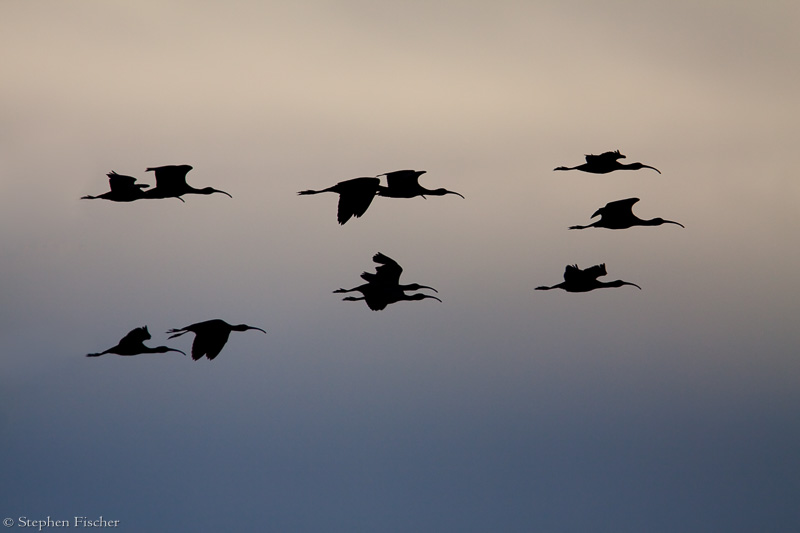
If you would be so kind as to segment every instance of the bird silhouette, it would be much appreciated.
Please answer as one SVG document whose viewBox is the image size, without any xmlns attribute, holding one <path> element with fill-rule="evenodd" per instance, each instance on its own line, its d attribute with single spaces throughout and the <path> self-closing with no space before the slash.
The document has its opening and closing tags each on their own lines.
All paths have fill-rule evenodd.
<svg viewBox="0 0 800 533">
<path fill-rule="evenodd" d="M 592 227 L 615 229 L 625 229 L 634 226 L 658 226 L 666 223 L 678 225 L 684 227 L 683 225 L 677 222 L 657 218 L 646 220 L 641 219 L 634 215 L 632 211 L 633 205 L 639 201 L 639 198 L 629 198 L 607 203 L 604 207 L 600 208 L 593 214 L 591 218 L 600 215 L 600 219 L 589 225 L 583 226 L 578 225 L 569 227 L 569 229 L 584 229 Z"/>
<path fill-rule="evenodd" d="M 381 187 L 377 190 L 379 196 L 395 198 L 412 198 L 418 196 L 425 198 L 425 195 L 436 196 L 442 196 L 448 194 L 453 194 L 465 198 L 459 193 L 442 188 L 432 190 L 422 187 L 419 183 L 419 177 L 427 171 L 405 170 L 399 170 L 379 175 L 380 176 L 386 176 L 387 182 L 387 187 Z"/>
<path fill-rule="evenodd" d="M 117 202 L 129 202 L 140 199 L 145 198 L 145 192 L 141 190 L 150 186 L 146 184 L 136 184 L 136 178 L 129 176 L 117 174 L 114 170 L 107 174 L 109 179 L 110 191 L 97 196 L 84 196 L 80 199 L 104 199 Z"/>
<path fill-rule="evenodd" d="M 178 329 L 171 329 L 166 332 L 172 334 L 169 338 L 177 337 L 189 332 L 195 333 L 195 339 L 192 345 L 191 355 L 193 360 L 199 360 L 205 355 L 208 359 L 213 360 L 220 352 L 228 340 L 230 333 L 234 331 L 258 330 L 266 333 L 263 329 L 244 324 L 232 325 L 220 319 L 214 319 L 197 323 Z"/>
<path fill-rule="evenodd" d="M 233 198 L 230 194 L 224 191 L 215 189 L 211 187 L 206 187 L 202 189 L 197 189 L 187 184 L 186 179 L 186 175 L 193 167 L 189 165 L 169 165 L 165 166 L 147 168 L 146 171 L 155 171 L 156 186 L 145 193 L 145 198 L 177 198 L 182 201 L 185 201 L 180 197 L 186 194 L 196 194 L 209 195 L 215 193 L 221 193 Z"/>
<path fill-rule="evenodd" d="M 378 253 L 373 256 L 373 261 L 379 264 L 375 273 L 363 272 L 360 277 L 369 283 L 350 289 L 338 289 L 332 292 L 337 293 L 362 292 L 362 297 L 355 297 L 351 296 L 343 298 L 344 301 L 365 301 L 370 309 L 376 311 L 384 309 L 390 304 L 402 301 L 416 301 L 430 298 L 442 302 L 439 298 L 424 293 L 408 294 L 404 291 L 414 291 L 424 289 L 429 289 L 438 292 L 432 287 L 421 285 L 417 283 L 401 285 L 399 279 L 403 270 L 397 262 L 382 253 Z"/>
<path fill-rule="evenodd" d="M 98 357 L 110 353 L 125 356 L 131 356 L 146 353 L 164 353 L 174 351 L 186 355 L 183 351 L 162 346 L 152 348 L 144 345 L 142 342 L 151 338 L 146 325 L 132 330 L 122 338 L 117 345 L 102 352 L 87 354 L 86 357 Z"/>
<path fill-rule="evenodd" d="M 534 290 L 541 290 L 562 289 L 568 292 L 586 292 L 600 288 L 609 288 L 620 287 L 624 285 L 631 285 L 641 289 L 638 285 L 620 280 L 608 282 L 598 281 L 598 277 L 607 275 L 605 263 L 582 270 L 576 265 L 568 265 L 565 270 L 564 275 L 564 282 L 558 284 L 553 286 L 539 286 Z"/>
<path fill-rule="evenodd" d="M 344 224 L 352 217 L 360 217 L 366 212 L 377 192 L 380 186 L 380 180 L 376 177 L 359 177 L 340 182 L 333 186 L 320 190 L 309 190 L 299 191 L 297 195 L 308 195 L 317 194 L 325 192 L 333 192 L 339 194 L 339 198 L 337 215 L 337 219 L 340 225 Z"/>
<path fill-rule="evenodd" d="M 620 163 L 618 160 L 626 157 L 617 150 L 612 152 L 605 152 L 599 155 L 593 155 L 589 154 L 585 155 L 586 163 L 573 167 L 558 166 L 553 170 L 578 170 L 591 173 L 600 174 L 604 174 L 619 170 L 637 170 L 643 168 L 647 168 L 652 169 L 661 174 L 659 170 L 654 167 L 637 162 L 629 164 Z"/>
</svg>

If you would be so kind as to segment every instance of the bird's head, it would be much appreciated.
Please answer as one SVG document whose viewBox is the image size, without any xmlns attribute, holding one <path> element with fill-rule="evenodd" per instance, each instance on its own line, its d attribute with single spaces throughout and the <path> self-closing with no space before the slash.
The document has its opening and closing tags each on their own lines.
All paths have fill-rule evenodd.
<svg viewBox="0 0 800 533">
<path fill-rule="evenodd" d="M 681 223 L 673 221 L 663 219 L 659 217 L 652 220 L 651 222 L 653 225 L 672 224 L 678 225 L 683 228 L 686 228 Z"/>
<path fill-rule="evenodd" d="M 462 198 L 464 198 L 464 196 L 457 192 L 448 190 L 443 188 L 439 188 L 432 191 L 428 191 L 427 194 L 432 195 L 439 196 L 443 196 L 447 194 L 452 194 L 460 196 Z"/>
<path fill-rule="evenodd" d="M 629 165 L 627 166 L 633 170 L 637 170 L 642 168 L 646 168 L 654 170 L 658 173 L 661 174 L 661 173 L 657 168 L 637 162 Z"/>
<path fill-rule="evenodd" d="M 215 193 L 221 193 L 226 195 L 232 198 L 232 195 L 224 191 L 215 189 L 211 187 L 206 187 L 204 188 L 199 190 L 198 193 L 199 194 L 209 195 Z"/>
<path fill-rule="evenodd" d="M 240 324 L 230 327 L 234 331 L 238 331 L 257 330 L 266 333 L 266 331 L 260 328 L 251 326 L 244 324 Z"/>
<path fill-rule="evenodd" d="M 412 283 L 414 284 L 404 285 L 403 290 L 411 291 L 415 291 L 423 289 L 428 289 L 438 293 L 438 292 L 435 288 L 428 286 L 421 285 L 416 283 Z"/>
<path fill-rule="evenodd" d="M 636 287 L 641 291 L 641 287 L 635 283 L 627 282 L 620 280 L 616 280 L 606 284 L 610 287 L 621 287 L 625 285 L 630 285 Z"/>
</svg>

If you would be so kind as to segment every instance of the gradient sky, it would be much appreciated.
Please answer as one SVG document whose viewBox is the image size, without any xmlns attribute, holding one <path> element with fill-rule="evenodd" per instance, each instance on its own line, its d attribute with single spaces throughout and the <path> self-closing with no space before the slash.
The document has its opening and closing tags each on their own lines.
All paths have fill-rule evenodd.
<svg viewBox="0 0 800 533">
<path fill-rule="evenodd" d="M 800 530 L 800 312 L 799 183 L 800 7 L 795 1 L 543 2 L 475 1 L 136 2 L 6 0 L 0 6 L 0 226 L 0 330 L 3 370 L 0 374 L 0 518 L 70 519 L 76 515 L 120 520 L 120 531 L 529 532 L 787 532 Z M 403 168 L 428 170 L 422 183 L 466 196 L 403 200 L 377 198 L 363 218 L 336 224 L 336 195 L 296 196 L 297 191 Z M 167 340 L 166 330 L 213 318 L 262 327 L 269 333 L 234 333 L 219 358 L 195 362 L 176 353 L 85 359 L 84 354 L 108 349 L 132 328 L 148 324 L 151 342 L 189 351 L 191 336 Z M 435 286 L 443 301 L 401 302 L 377 313 L 330 292 L 355 286 L 378 250 L 404 265 L 403 280 Z M 190 183 L 232 193 L 121 204 L 79 197 L 105 192 L 111 169 L 153 184 L 146 167 L 191 163 Z M 571 231 L 607 201 L 639 196 L 636 214 L 677 220 L 687 226 Z M 575 294 L 533 288 L 558 283 L 567 263 L 586 267 L 603 261 L 610 275 L 642 286 Z M 599 175 L 551 170 L 581 163 L 585 154 L 613 150 L 660 169 Z"/>
</svg>

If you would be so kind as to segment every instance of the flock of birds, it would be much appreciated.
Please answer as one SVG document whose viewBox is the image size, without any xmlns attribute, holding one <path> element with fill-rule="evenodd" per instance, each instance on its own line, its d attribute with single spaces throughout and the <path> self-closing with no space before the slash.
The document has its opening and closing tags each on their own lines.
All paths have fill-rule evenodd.
<svg viewBox="0 0 800 533">
<path fill-rule="evenodd" d="M 371 177 L 360 177 L 342 181 L 326 189 L 298 191 L 298 195 L 312 195 L 327 192 L 339 194 L 337 220 L 342 225 L 354 217 L 358 218 L 364 215 L 375 197 L 402 198 L 454 195 L 464 198 L 460 193 L 442 188 L 430 190 L 419 184 L 419 177 L 427 171 L 400 170 Z M 128 202 L 145 199 L 181 198 L 187 194 L 207 194 L 220 193 L 232 197 L 229 193 L 210 187 L 198 189 L 191 186 L 185 181 L 191 165 L 169 165 L 145 169 L 155 173 L 156 185 L 150 190 L 149 185 L 136 183 L 136 178 L 111 172 L 107 174 L 111 191 L 95 196 L 83 196 L 82 199 L 102 199 L 118 202 Z M 426 299 L 441 301 L 438 297 L 422 292 L 408 293 L 425 289 L 439 293 L 433 287 L 417 284 L 399 284 L 403 268 L 395 261 L 381 252 L 372 256 L 376 265 L 375 272 L 362 272 L 361 277 L 366 283 L 350 289 L 336 289 L 334 293 L 360 293 L 361 297 L 345 296 L 344 301 L 364 301 L 371 310 L 377 311 L 399 301 L 416 301 Z M 257 330 L 266 333 L 264 329 L 244 324 L 232 325 L 220 319 L 214 319 L 167 331 L 172 339 L 190 332 L 195 334 L 191 355 L 195 361 L 205 357 L 213 360 L 224 347 L 233 331 Z M 655 226 L 665 224 L 683 225 L 677 222 L 658 218 L 646 220 L 633 215 L 633 207 L 639 198 L 628 198 L 611 202 L 596 210 L 590 218 L 600 217 L 597 221 L 585 226 L 575 225 L 568 229 L 604 228 L 611 229 L 624 229 L 636 226 Z M 563 277 L 565 281 L 551 286 L 538 286 L 536 290 L 562 289 L 568 292 L 586 292 L 601 288 L 610 288 L 631 285 L 642 290 L 637 284 L 619 280 L 604 282 L 597 279 L 607 275 L 605 264 L 600 264 L 582 270 L 576 265 L 567 265 Z M 555 171 L 577 170 L 597 174 L 604 174 L 619 170 L 636 170 L 647 168 L 662 173 L 654 167 L 637 162 L 629 164 L 619 162 L 626 157 L 617 150 L 595 155 L 586 155 L 584 164 L 573 167 L 558 166 Z M 143 343 L 151 337 L 146 325 L 132 330 L 116 345 L 102 352 L 86 355 L 91 358 L 107 354 L 130 356 L 148 353 L 185 352 L 164 346 L 148 347 Z M 386 186 L 381 185 L 381 176 L 386 177 Z"/>
</svg>

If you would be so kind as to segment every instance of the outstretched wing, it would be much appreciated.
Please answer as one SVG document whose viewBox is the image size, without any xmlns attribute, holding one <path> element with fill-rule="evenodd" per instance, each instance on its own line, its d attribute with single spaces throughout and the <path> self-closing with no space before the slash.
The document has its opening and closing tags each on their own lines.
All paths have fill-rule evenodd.
<svg viewBox="0 0 800 533">
<path fill-rule="evenodd" d="M 418 186 L 418 181 L 421 174 L 425 173 L 425 171 L 407 170 L 399 170 L 383 174 L 387 179 L 387 186 L 391 189 L 401 189 L 409 187 L 414 187 Z"/>
<path fill-rule="evenodd" d="M 112 171 L 107 174 L 111 191 L 117 193 L 124 193 L 143 188 L 146 188 L 150 185 L 144 184 L 136 184 L 136 178 L 130 176 L 117 174 L 115 171 Z"/>
<path fill-rule="evenodd" d="M 366 212 L 375 196 L 380 182 L 379 178 L 369 177 L 362 177 L 341 182 L 335 186 L 333 190 L 339 193 L 339 198 L 337 214 L 337 219 L 340 224 L 344 224 L 352 217 L 360 217 Z"/>
<path fill-rule="evenodd" d="M 121 345 L 126 344 L 138 344 L 142 342 L 151 338 L 146 326 L 143 327 L 135 328 L 125 335 L 121 340 L 119 344 Z"/>
<path fill-rule="evenodd" d="M 169 189 L 169 188 L 186 184 L 186 175 L 193 168 L 189 165 L 166 165 L 168 166 L 154 167 L 147 168 L 146 171 L 155 171 L 156 187 L 163 189 Z"/>
<path fill-rule="evenodd" d="M 602 264 L 593 266 L 586 269 L 582 271 L 582 275 L 587 279 L 595 280 L 599 277 L 607 274 L 606 268 L 604 263 Z"/>
<path fill-rule="evenodd" d="M 583 272 L 576 264 L 574 265 L 567 265 L 563 276 L 566 283 L 572 283 L 576 282 L 581 279 Z"/>
<path fill-rule="evenodd" d="M 586 162 L 590 164 L 594 164 L 607 163 L 615 161 L 621 158 L 625 158 L 625 156 L 620 153 L 618 149 L 615 151 L 611 151 L 605 152 L 599 155 L 589 154 L 585 155 Z"/>
<path fill-rule="evenodd" d="M 395 261 L 384 254 L 379 252 L 373 256 L 373 261 L 380 264 L 376 268 L 375 281 L 392 285 L 397 285 L 403 270 L 401 266 Z"/>
<path fill-rule="evenodd" d="M 599 215 L 603 215 L 611 213 L 616 213 L 620 214 L 624 213 L 628 214 L 632 214 L 633 205 L 639 201 L 639 198 L 629 198 L 620 200 L 607 203 L 605 206 L 597 210 L 592 216 L 593 218 Z"/>
<path fill-rule="evenodd" d="M 197 334 L 192 346 L 192 357 L 194 361 L 200 359 L 205 355 L 208 359 L 212 360 L 219 354 L 226 343 L 228 339 L 228 335 L 209 335 Z"/>
</svg>

